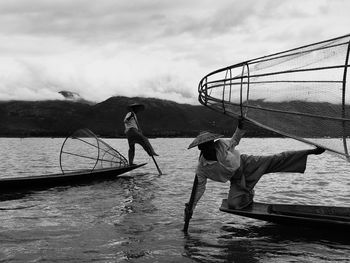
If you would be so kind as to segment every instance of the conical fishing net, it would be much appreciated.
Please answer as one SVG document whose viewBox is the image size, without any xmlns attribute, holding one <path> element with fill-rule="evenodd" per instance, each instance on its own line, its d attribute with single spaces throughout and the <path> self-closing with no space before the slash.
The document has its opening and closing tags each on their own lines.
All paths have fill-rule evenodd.
<svg viewBox="0 0 350 263">
<path fill-rule="evenodd" d="M 307 143 L 320 146 L 346 157 L 349 161 L 350 109 L 349 105 L 350 97 L 347 82 L 349 75 L 349 61 L 350 35 L 341 37 L 254 59 L 214 71 L 203 78 L 199 84 L 199 101 L 204 105 L 215 110 L 235 117 L 244 116 L 258 126 Z"/>
<path fill-rule="evenodd" d="M 62 173 L 82 171 L 93 171 L 98 169 L 113 168 L 120 168 L 128 166 L 128 163 L 125 157 L 105 142 L 99 138 L 91 131 L 87 129 L 79 129 L 70 136 L 66 138 L 62 146 L 60 156 L 60 164 Z"/>
</svg>

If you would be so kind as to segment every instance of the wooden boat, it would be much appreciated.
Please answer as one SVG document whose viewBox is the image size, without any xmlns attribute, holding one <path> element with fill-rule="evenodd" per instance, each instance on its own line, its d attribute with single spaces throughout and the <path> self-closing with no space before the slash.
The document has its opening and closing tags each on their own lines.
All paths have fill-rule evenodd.
<svg viewBox="0 0 350 263">
<path fill-rule="evenodd" d="M 146 163 L 141 164 L 117 168 L 109 168 L 101 169 L 90 171 L 79 171 L 68 173 L 61 173 L 44 175 L 23 177 L 5 178 L 0 179 L 0 193 L 6 193 L 22 191 L 39 190 L 47 189 L 53 187 L 59 186 L 76 185 L 86 184 L 106 180 L 112 180 L 120 177 L 120 175 L 140 167 L 144 166 Z"/>
<path fill-rule="evenodd" d="M 223 199 L 220 209 L 221 211 L 237 215 L 271 222 L 279 224 L 292 225 L 299 225 L 313 227 L 321 227 L 325 228 L 350 230 L 350 207 L 340 207 L 320 206 L 277 204 L 270 204 L 255 202 L 247 208 L 241 209 L 229 209 L 227 203 L 227 199 Z"/>
<path fill-rule="evenodd" d="M 143 166 L 147 163 L 143 163 L 138 165 L 129 165 L 125 157 L 119 152 L 104 141 L 96 136 L 93 132 L 87 129 L 81 129 L 76 131 L 66 138 L 62 145 L 59 158 L 61 173 L 35 176 L 7 178 L 0 178 L 0 194 L 4 193 L 43 189 L 58 186 L 84 184 L 104 180 L 108 180 L 118 178 L 122 174 Z"/>
</svg>

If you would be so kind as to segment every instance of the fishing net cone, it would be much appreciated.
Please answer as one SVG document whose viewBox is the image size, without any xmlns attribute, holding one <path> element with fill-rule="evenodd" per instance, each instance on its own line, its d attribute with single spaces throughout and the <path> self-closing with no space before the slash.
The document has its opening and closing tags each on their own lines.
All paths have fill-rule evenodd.
<svg viewBox="0 0 350 263">
<path fill-rule="evenodd" d="M 350 111 L 350 91 L 348 91 L 349 69 L 350 35 L 340 37 L 320 42 L 286 51 L 250 60 L 217 70 L 207 75 L 200 81 L 198 89 L 200 103 L 212 109 L 234 117 L 243 116 L 257 125 L 266 129 L 307 143 L 325 148 L 330 151 L 340 155 L 349 161 Z"/>
<path fill-rule="evenodd" d="M 61 147 L 60 160 L 60 164 L 62 173 L 84 171 L 92 171 L 100 169 L 113 168 L 120 168 L 128 166 L 128 163 L 125 157 L 105 142 L 99 138 L 91 131 L 87 129 L 81 129 L 76 131 L 71 135 L 67 137 Z"/>
</svg>

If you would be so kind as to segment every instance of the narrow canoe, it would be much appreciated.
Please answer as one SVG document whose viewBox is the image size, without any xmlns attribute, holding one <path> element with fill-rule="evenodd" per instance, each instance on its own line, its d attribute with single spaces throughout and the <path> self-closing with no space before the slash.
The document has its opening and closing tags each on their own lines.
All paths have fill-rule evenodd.
<svg viewBox="0 0 350 263">
<path fill-rule="evenodd" d="M 220 209 L 221 211 L 237 215 L 271 222 L 279 224 L 292 225 L 301 225 L 311 227 L 328 227 L 334 229 L 334 228 L 350 230 L 350 207 L 317 206 L 285 204 L 270 204 L 255 202 L 247 208 L 241 209 L 229 209 L 227 203 L 227 199 L 223 199 Z"/>
<path fill-rule="evenodd" d="M 67 173 L 52 174 L 44 175 L 23 177 L 5 178 L 0 178 L 0 193 L 4 193 L 15 192 L 26 190 L 40 190 L 58 186 L 62 186 L 82 184 L 87 184 L 93 182 L 106 180 L 110 180 L 118 178 L 122 174 L 130 171 L 145 165 L 146 163 L 134 165 L 124 167 L 99 169 L 91 171 L 87 170 Z"/>
</svg>

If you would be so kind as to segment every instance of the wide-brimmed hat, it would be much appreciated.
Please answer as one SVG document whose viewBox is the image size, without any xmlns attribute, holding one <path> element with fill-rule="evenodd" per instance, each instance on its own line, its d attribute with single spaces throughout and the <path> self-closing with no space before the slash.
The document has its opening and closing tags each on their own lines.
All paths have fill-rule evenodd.
<svg viewBox="0 0 350 263">
<path fill-rule="evenodd" d="M 212 133 L 207 131 L 204 131 L 200 133 L 188 147 L 188 149 L 189 149 L 204 143 L 207 142 L 223 137 L 223 135 L 219 134 Z"/>
<path fill-rule="evenodd" d="M 140 103 L 134 103 L 130 104 L 127 106 L 128 110 L 132 110 L 143 111 L 145 109 L 145 105 L 144 105 Z"/>
</svg>

